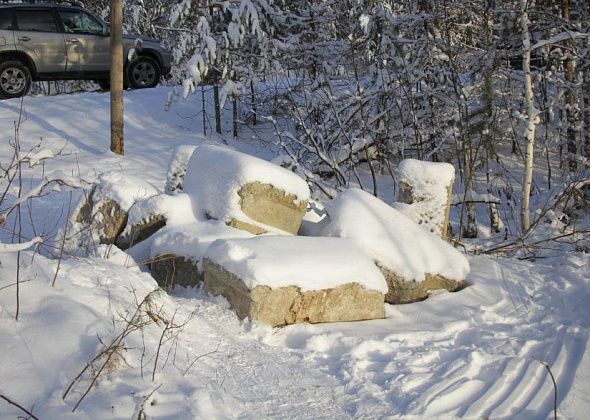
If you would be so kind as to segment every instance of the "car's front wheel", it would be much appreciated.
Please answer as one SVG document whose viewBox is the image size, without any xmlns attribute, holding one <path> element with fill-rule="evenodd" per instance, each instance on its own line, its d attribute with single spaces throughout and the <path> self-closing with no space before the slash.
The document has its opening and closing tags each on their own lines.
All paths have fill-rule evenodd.
<svg viewBox="0 0 590 420">
<path fill-rule="evenodd" d="M 27 94 L 31 85 L 31 75 L 29 69 L 19 61 L 8 61 L 0 64 L 0 98 L 12 98 L 21 97 Z"/>
<path fill-rule="evenodd" d="M 135 89 L 142 88 L 151 88 L 158 85 L 161 74 L 159 66 L 155 60 L 150 57 L 144 56 L 140 56 L 129 64 L 127 71 L 127 79 L 130 87 Z"/>
</svg>

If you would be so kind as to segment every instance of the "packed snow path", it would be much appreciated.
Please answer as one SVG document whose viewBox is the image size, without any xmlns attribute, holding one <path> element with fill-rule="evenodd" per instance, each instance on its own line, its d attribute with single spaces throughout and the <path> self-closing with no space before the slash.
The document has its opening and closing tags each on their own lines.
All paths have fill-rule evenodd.
<svg viewBox="0 0 590 420">
<path fill-rule="evenodd" d="M 424 417 L 442 416 L 546 418 L 553 410 L 553 386 L 542 361 L 549 364 L 558 384 L 558 412 L 567 418 L 580 417 L 589 407 L 586 393 L 589 366 L 587 348 L 590 326 L 589 257 L 573 255 L 551 265 L 480 257 L 472 258 L 471 286 L 457 293 L 438 293 L 424 302 L 388 307 L 388 319 L 355 323 L 296 325 L 276 330 L 239 321 L 223 299 L 206 297 L 194 289 L 180 290 L 162 302 L 169 314 L 175 312 L 178 320 L 193 318 L 183 329 L 178 345 L 165 345 L 162 355 L 174 348 L 176 363 L 168 362 L 152 383 L 146 371 L 142 380 L 138 363 L 132 356 L 140 346 L 139 337 L 130 338 L 129 364 L 102 378 L 77 411 L 81 417 L 128 418 L 152 390 L 156 389 L 144 413 L 155 418 L 194 418 L 212 416 L 218 418 L 339 418 L 417 415 Z M 131 288 L 140 294 L 154 286 L 147 276 L 110 262 L 63 260 L 56 288 L 49 287 L 55 263 L 38 256 L 35 264 L 26 264 L 23 270 L 24 279 L 36 272 L 35 278 L 22 285 L 22 319 L 17 323 L 10 317 L 14 310 L 13 294 L 0 293 L 3 356 L 0 365 L 0 373 L 11 382 L 10 388 L 3 382 L 1 390 L 45 418 L 60 418 L 72 409 L 72 399 L 61 400 L 62 391 L 99 346 L 97 336 L 106 341 L 119 327 L 113 328 L 111 317 L 125 307 L 133 307 Z M 142 339 L 153 352 L 160 332 L 147 330 Z M 3 257 L 2 278 L 14 268 L 14 261 Z M 19 412 L 3 406 L 6 417 Z"/>
<path fill-rule="evenodd" d="M 539 361 L 549 364 L 557 382 L 559 411 L 567 416 L 576 414 L 575 405 L 582 402 L 563 398 L 571 389 L 577 369 L 588 372 L 590 365 L 579 365 L 587 346 L 590 321 L 588 259 L 574 256 L 566 260 L 564 266 L 558 267 L 497 259 L 472 258 L 472 286 L 457 293 L 436 295 L 424 302 L 400 306 L 389 306 L 389 316 L 387 320 L 356 324 L 297 326 L 286 328 L 265 340 L 273 345 L 290 347 L 305 360 L 311 360 L 323 371 L 339 380 L 349 414 L 356 416 L 407 415 L 435 416 L 448 415 L 495 418 L 520 416 L 544 418 L 553 411 L 553 386 L 547 371 Z M 583 405 L 588 408 L 588 399 Z"/>
</svg>

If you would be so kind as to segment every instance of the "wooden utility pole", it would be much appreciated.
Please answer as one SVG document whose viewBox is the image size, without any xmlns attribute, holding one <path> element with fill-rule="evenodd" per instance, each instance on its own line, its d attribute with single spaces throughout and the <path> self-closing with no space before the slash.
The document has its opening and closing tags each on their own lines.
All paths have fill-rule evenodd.
<svg viewBox="0 0 590 420">
<path fill-rule="evenodd" d="M 124 141 L 123 130 L 124 126 L 123 111 L 123 78 L 124 70 L 122 34 L 122 0 L 111 0 L 111 18 L 110 39 L 111 47 L 110 51 L 111 57 L 110 85 L 111 99 L 111 151 L 120 155 L 124 154 Z"/>
</svg>

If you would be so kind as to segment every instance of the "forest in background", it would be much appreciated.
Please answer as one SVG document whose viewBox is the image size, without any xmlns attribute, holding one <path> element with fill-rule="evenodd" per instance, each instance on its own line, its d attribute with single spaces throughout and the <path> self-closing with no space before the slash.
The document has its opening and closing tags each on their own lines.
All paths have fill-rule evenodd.
<svg viewBox="0 0 590 420">
<path fill-rule="evenodd" d="M 379 175 L 388 174 L 395 178 L 394 164 L 407 157 L 454 163 L 460 182 L 456 186 L 460 225 L 453 234 L 457 240 L 478 236 L 478 220 L 484 220 L 499 238 L 523 237 L 550 212 L 570 238 L 587 230 L 586 223 L 580 222 L 588 213 L 588 162 L 590 155 L 590 3 L 579 0 L 483 0 L 469 1 L 435 0 L 398 1 L 332 0 L 242 0 L 218 2 L 206 0 L 126 0 L 124 18 L 125 31 L 160 38 L 174 53 L 174 66 L 169 83 L 182 86 L 169 102 L 192 93 L 205 102 L 204 87 L 213 89 L 215 115 L 210 118 L 203 110 L 203 126 L 221 133 L 221 110 L 227 102 L 233 109 L 233 135 L 262 122 L 273 126 L 273 143 L 279 147 L 282 164 L 304 176 L 315 190 L 330 198 L 351 183 L 379 195 Z M 81 2 L 108 21 L 109 0 Z M 496 205 L 502 202 L 508 210 L 501 221 Z M 520 165 L 506 165 L 505 156 L 513 156 Z M 576 250 L 586 250 L 587 244 L 576 242 Z"/>
</svg>

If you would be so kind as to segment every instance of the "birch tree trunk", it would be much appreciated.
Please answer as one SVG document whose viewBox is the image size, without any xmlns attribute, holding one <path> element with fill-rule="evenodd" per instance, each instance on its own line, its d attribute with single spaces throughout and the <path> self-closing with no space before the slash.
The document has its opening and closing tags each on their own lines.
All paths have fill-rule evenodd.
<svg viewBox="0 0 590 420">
<path fill-rule="evenodd" d="M 520 0 L 520 18 L 522 46 L 523 75 L 525 83 L 525 99 L 527 120 L 526 135 L 526 147 L 522 190 L 521 209 L 521 225 L 523 232 L 530 228 L 530 194 L 532 182 L 533 166 L 533 159 L 535 136 L 537 112 L 534 106 L 534 102 L 530 64 L 531 57 L 530 40 L 528 25 L 527 0 Z"/>
<path fill-rule="evenodd" d="M 565 66 L 565 77 L 568 85 L 565 93 L 566 105 L 566 109 L 567 131 L 566 129 L 568 164 L 569 170 L 573 173 L 577 171 L 577 163 L 576 159 L 578 142 L 578 132 L 577 128 L 579 119 L 574 88 L 575 78 L 575 62 L 571 57 L 572 43 L 571 39 L 564 42 L 566 54 Z M 562 0 L 562 18 L 566 21 L 570 21 L 570 0 Z"/>
<path fill-rule="evenodd" d="M 110 43 L 111 65 L 110 77 L 111 121 L 111 151 L 120 155 L 124 154 L 124 142 L 123 129 L 124 125 L 123 110 L 123 76 L 124 72 L 123 65 L 122 23 L 122 0 L 111 0 L 111 26 Z"/>
<path fill-rule="evenodd" d="M 586 49 L 585 66 L 583 72 L 583 90 L 582 94 L 584 95 L 583 100 L 585 128 L 582 152 L 586 160 L 586 166 L 590 166 L 590 38 L 586 38 Z M 586 31 L 590 31 L 590 2 L 587 2 L 582 14 L 584 22 L 587 22 L 584 26 Z"/>
<path fill-rule="evenodd" d="M 584 87 L 583 91 L 584 99 L 584 106 L 585 126 L 584 141 L 583 145 L 582 152 L 586 160 L 586 166 L 590 166 L 590 43 L 589 41 L 587 57 L 588 62 L 587 66 L 584 71 Z"/>
</svg>

